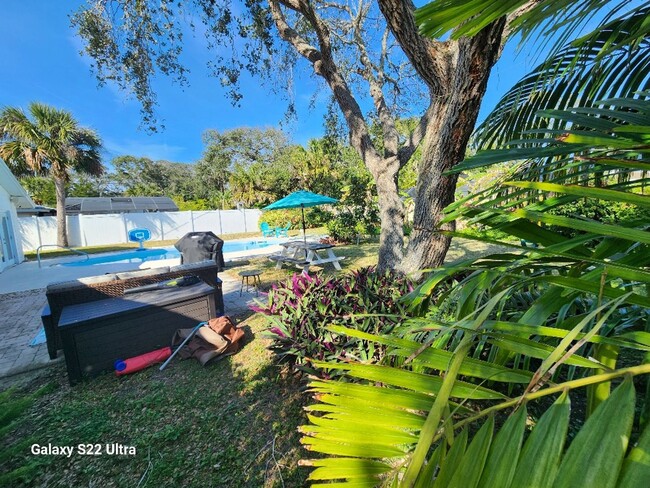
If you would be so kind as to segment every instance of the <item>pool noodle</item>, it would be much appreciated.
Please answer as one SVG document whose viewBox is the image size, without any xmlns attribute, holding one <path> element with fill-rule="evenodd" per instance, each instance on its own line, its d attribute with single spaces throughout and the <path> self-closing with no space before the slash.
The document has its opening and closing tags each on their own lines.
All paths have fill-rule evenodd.
<svg viewBox="0 0 650 488">
<path fill-rule="evenodd" d="M 115 373 L 118 377 L 124 375 L 139 371 L 157 363 L 163 362 L 172 355 L 172 351 L 170 347 L 165 347 L 160 349 L 134 357 L 123 360 L 116 361 L 114 365 L 115 369 Z"/>
</svg>

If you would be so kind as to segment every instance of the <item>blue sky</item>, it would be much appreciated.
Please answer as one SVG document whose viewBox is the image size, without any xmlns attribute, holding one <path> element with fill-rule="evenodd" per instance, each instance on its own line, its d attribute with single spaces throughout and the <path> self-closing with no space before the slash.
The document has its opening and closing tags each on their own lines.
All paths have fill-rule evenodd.
<svg viewBox="0 0 650 488">
<path fill-rule="evenodd" d="M 239 108 L 232 106 L 216 78 L 210 77 L 206 65 L 210 55 L 201 39 L 187 38 L 185 49 L 191 72 L 189 76 L 190 86 L 182 89 L 163 76 L 156 83 L 159 106 L 156 113 L 164 120 L 166 130 L 151 135 L 140 128 L 139 103 L 110 85 L 99 88 L 90 67 L 90 61 L 79 54 L 82 44 L 69 24 L 68 16 L 81 5 L 82 1 L 20 0 L 2 0 L 3 46 L 0 67 L 0 106 L 26 107 L 30 101 L 39 101 L 70 111 L 82 125 L 94 128 L 104 141 L 106 163 L 114 157 L 125 154 L 182 162 L 193 162 L 200 158 L 203 148 L 201 135 L 205 129 L 223 130 L 244 126 L 277 126 L 283 119 L 287 103 L 273 94 L 256 79 L 245 79 L 243 85 L 244 97 Z M 299 118 L 284 127 L 295 142 L 302 144 L 323 134 L 322 115 L 325 107 L 320 103 L 310 110 L 309 103 L 317 84 L 307 73 L 307 64 L 301 62 L 294 75 L 295 96 Z M 515 57 L 514 46 L 511 42 L 492 73 L 482 112 L 483 117 L 506 90 L 536 63 L 524 51 Z M 327 93 L 323 92 L 317 100 L 325 102 Z"/>
</svg>

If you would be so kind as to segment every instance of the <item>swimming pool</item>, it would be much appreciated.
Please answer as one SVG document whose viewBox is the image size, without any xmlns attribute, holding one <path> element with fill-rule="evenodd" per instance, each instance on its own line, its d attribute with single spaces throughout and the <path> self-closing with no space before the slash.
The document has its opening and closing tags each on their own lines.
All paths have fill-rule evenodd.
<svg viewBox="0 0 650 488">
<path fill-rule="evenodd" d="M 93 257 L 86 260 L 82 260 L 66 263 L 62 263 L 61 266 L 73 267 L 97 265 L 111 263 L 141 263 L 147 261 L 163 260 L 180 258 L 180 252 L 172 246 L 161 248 L 152 248 L 140 250 L 133 250 L 106 255 Z M 257 240 L 249 240 L 224 241 L 223 254 L 261 249 L 269 246 L 276 245 L 284 241 L 279 239 Z"/>
</svg>

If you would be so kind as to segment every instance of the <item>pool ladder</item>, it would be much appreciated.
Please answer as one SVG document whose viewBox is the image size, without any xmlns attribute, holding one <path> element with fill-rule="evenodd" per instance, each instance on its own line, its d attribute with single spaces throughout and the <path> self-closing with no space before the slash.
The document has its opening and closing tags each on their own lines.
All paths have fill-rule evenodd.
<svg viewBox="0 0 650 488">
<path fill-rule="evenodd" d="M 89 258 L 89 254 L 87 253 L 70 247 L 57 245 L 53 244 L 44 244 L 46 245 L 42 245 L 37 248 L 37 253 L 38 267 L 41 268 L 41 263 L 40 250 L 45 247 L 55 247 L 65 249 L 74 253 L 85 256 L 87 261 Z"/>
</svg>

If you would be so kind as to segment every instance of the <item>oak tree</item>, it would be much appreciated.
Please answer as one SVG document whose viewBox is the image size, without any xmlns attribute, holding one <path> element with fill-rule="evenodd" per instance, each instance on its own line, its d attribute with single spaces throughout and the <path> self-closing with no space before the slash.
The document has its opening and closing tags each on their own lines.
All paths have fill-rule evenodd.
<svg viewBox="0 0 650 488">
<path fill-rule="evenodd" d="M 73 17 L 73 23 L 85 41 L 85 52 L 95 60 L 95 70 L 101 82 L 110 80 L 131 91 L 142 103 L 145 123 L 156 127 L 155 111 L 156 97 L 150 81 L 159 73 L 175 76 L 180 83 L 186 83 L 186 69 L 180 60 L 184 39 L 199 18 L 214 56 L 211 67 L 236 104 L 242 96 L 238 84 L 243 71 L 289 88 L 292 77 L 287 75 L 294 64 L 307 63 L 330 92 L 347 125 L 350 142 L 376 181 L 381 221 L 379 267 L 414 271 L 442 263 L 451 239 L 437 231 L 443 208 L 453 201 L 456 177 L 444 173 L 463 159 L 467 143 L 473 130 L 491 69 L 498 58 L 507 32 L 508 19 L 504 16 L 493 21 L 472 38 L 433 40 L 420 35 L 414 19 L 414 4 L 409 0 L 389 0 L 345 2 L 338 0 L 187 0 L 181 2 L 169 0 L 94 0 Z M 400 172 L 421 144 L 412 235 L 405 249 L 403 236 L 404 208 L 397 188 Z M 418 113 L 419 121 L 407 137 L 400 136 L 397 120 Z M 371 135 L 372 123 L 381 127 L 381 145 Z M 281 76 L 268 76 L 273 70 Z"/>
</svg>

